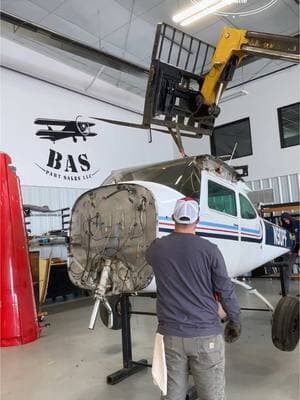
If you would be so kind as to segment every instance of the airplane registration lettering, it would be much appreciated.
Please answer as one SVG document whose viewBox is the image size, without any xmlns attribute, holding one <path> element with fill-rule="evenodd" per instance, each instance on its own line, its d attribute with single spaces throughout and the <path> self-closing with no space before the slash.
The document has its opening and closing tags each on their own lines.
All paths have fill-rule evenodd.
<svg viewBox="0 0 300 400">
<path fill-rule="evenodd" d="M 286 247 L 287 242 L 287 238 L 286 231 L 276 226 L 273 226 L 274 244 L 278 246 L 285 247 Z"/>
</svg>

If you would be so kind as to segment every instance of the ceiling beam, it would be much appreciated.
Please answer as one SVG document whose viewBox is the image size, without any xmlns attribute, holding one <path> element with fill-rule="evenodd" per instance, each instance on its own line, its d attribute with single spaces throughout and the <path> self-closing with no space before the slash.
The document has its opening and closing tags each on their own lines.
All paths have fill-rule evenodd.
<svg viewBox="0 0 300 400">
<path fill-rule="evenodd" d="M 3 24 L 8 24 L 12 32 L 12 37 L 25 38 L 40 44 L 49 46 L 55 49 L 62 50 L 70 54 L 72 54 L 97 63 L 104 66 L 139 77 L 146 77 L 150 70 L 142 66 L 112 55 L 101 50 L 70 38 L 48 29 L 28 21 L 6 12 L 0 11 L 0 19 Z M 288 66 L 271 72 L 254 79 L 246 80 L 243 84 L 256 80 L 290 67 Z M 239 67 L 242 67 L 256 60 L 255 56 L 248 56 L 245 60 Z M 229 90 L 242 84 L 238 84 L 227 89 Z M 5 32 L 2 28 L 1 32 L 4 37 Z M 299 38 L 299 32 L 293 35 Z M 299 2 L 299 0 L 294 1 Z"/>
<path fill-rule="evenodd" d="M 145 67 L 120 58 L 105 52 L 101 50 L 70 38 L 28 21 L 8 13 L 1 11 L 0 14 L 0 20 L 12 27 L 13 27 L 12 34 L 22 38 L 26 38 L 37 43 L 46 45 L 89 60 L 116 70 L 136 76 L 145 76 L 149 71 Z M 4 33 L 2 29 L 2 34 Z"/>
</svg>

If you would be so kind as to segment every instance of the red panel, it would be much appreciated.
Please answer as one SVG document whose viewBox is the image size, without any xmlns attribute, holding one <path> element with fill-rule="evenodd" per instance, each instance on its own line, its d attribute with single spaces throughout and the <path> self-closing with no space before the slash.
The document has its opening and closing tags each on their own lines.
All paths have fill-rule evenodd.
<svg viewBox="0 0 300 400">
<path fill-rule="evenodd" d="M 10 167 L 11 161 L 10 157 L 4 153 L 0 153 L 0 205 L 1 213 L 0 236 L 1 244 L 0 253 L 1 271 L 0 298 L 1 302 L 0 309 L 1 314 L 0 317 L 1 322 L 0 333 L 0 346 L 11 346 L 23 344 L 36 340 L 40 334 L 40 328 L 37 321 L 37 316 L 34 298 L 33 288 L 27 242 L 21 195 L 18 177 Z"/>
</svg>

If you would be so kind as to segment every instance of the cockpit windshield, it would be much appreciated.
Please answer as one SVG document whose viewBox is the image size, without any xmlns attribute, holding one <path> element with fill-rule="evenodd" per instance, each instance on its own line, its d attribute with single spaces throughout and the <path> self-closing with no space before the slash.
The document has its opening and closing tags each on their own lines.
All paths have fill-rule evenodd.
<svg viewBox="0 0 300 400">
<path fill-rule="evenodd" d="M 182 193 L 183 195 L 192 197 L 199 200 L 200 194 L 200 177 L 201 179 L 200 169 L 195 157 L 188 157 L 188 158 L 172 161 L 157 164 L 118 171 L 112 174 L 104 183 L 105 184 L 117 183 L 123 181 L 130 181 L 134 180 L 149 181 L 165 185 Z"/>
</svg>

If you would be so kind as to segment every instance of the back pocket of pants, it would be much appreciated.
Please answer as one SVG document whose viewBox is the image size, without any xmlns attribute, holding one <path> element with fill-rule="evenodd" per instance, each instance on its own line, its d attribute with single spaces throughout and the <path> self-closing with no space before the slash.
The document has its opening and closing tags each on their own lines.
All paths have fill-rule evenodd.
<svg viewBox="0 0 300 400">
<path fill-rule="evenodd" d="M 213 336 L 199 337 L 198 344 L 198 351 L 199 361 L 204 364 L 208 367 L 213 366 L 220 363 L 224 361 L 224 344 L 223 339 L 221 335 Z"/>
</svg>

